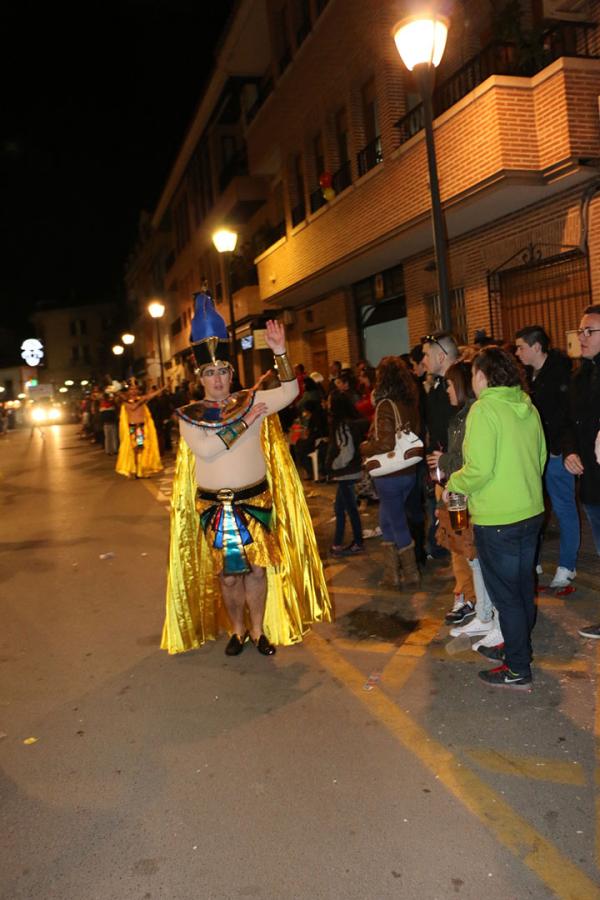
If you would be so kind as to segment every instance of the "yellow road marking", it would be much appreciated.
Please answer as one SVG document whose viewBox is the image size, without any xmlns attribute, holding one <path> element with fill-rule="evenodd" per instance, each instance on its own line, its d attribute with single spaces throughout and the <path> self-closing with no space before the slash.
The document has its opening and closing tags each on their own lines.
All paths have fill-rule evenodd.
<svg viewBox="0 0 600 900">
<path fill-rule="evenodd" d="M 597 868 L 600 868 L 600 642 L 595 647 L 595 685 L 596 701 L 595 706 L 594 729 L 596 752 L 596 774 L 595 823 L 595 855 Z"/>
<path fill-rule="evenodd" d="M 364 588 L 341 585 L 333 587 L 333 593 L 359 596 L 376 597 L 389 597 L 395 599 L 401 598 L 397 590 L 374 587 L 372 588 Z"/>
<path fill-rule="evenodd" d="M 489 828 L 499 841 L 507 847 L 551 889 L 557 897 L 566 900 L 598 900 L 598 887 L 566 857 L 537 831 L 480 778 L 460 764 L 451 752 L 433 739 L 405 713 L 401 711 L 381 689 L 368 692 L 363 691 L 364 675 L 339 655 L 335 648 L 313 632 L 306 641 L 306 647 L 335 678 L 343 683 L 366 708 L 395 736 L 397 740 L 419 759 L 436 777 L 466 808 Z M 409 661 L 416 667 L 416 661 Z"/>
<path fill-rule="evenodd" d="M 538 606 L 559 607 L 565 607 L 566 603 L 565 599 L 558 597 L 544 595 L 536 597 L 536 602 Z"/>
<path fill-rule="evenodd" d="M 479 766 L 494 772 L 543 781 L 549 781 L 561 784 L 569 784 L 582 786 L 586 784 L 586 774 L 580 763 L 567 761 L 515 755 L 488 749 L 473 748 L 465 751 Z"/>
</svg>

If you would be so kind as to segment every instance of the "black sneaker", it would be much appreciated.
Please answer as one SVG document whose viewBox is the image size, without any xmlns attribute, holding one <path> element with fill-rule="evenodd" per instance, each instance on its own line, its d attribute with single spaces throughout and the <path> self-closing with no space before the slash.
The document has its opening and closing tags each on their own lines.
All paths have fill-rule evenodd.
<svg viewBox="0 0 600 900">
<path fill-rule="evenodd" d="M 587 626 L 579 630 L 579 634 L 585 638 L 596 639 L 600 639 L 600 624 L 598 625 L 593 625 Z"/>
<path fill-rule="evenodd" d="M 480 646 L 476 649 L 479 653 L 488 659 L 496 661 L 505 661 L 505 647 L 504 642 L 500 644 L 492 647 Z"/>
<path fill-rule="evenodd" d="M 491 686 L 524 690 L 531 691 L 532 675 L 520 675 L 511 671 L 506 664 L 493 669 L 478 672 L 479 678 L 487 684 Z"/>
<path fill-rule="evenodd" d="M 469 621 L 475 616 L 475 609 L 474 604 L 468 601 L 457 610 L 449 613 L 445 616 L 445 623 L 453 626 L 466 624 Z"/>
</svg>

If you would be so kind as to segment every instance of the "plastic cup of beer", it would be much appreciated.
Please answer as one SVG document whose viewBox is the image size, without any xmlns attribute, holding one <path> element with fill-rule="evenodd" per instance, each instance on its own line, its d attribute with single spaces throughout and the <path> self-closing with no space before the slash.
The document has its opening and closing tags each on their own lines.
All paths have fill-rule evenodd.
<svg viewBox="0 0 600 900">
<path fill-rule="evenodd" d="M 450 522 L 453 530 L 459 532 L 466 528 L 468 524 L 468 518 L 467 497 L 459 493 L 450 492 L 448 499 L 448 508 L 450 516 Z"/>
</svg>

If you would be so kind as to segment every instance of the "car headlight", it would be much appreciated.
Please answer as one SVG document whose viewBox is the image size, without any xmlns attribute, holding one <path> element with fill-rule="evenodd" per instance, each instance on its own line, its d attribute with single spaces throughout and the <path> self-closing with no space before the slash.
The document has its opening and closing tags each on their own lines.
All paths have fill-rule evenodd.
<svg viewBox="0 0 600 900">
<path fill-rule="evenodd" d="M 61 419 L 62 415 L 60 410 L 56 408 L 52 408 L 49 413 L 49 419 L 53 421 L 57 421 Z"/>
<path fill-rule="evenodd" d="M 46 411 L 40 408 L 36 408 L 32 410 L 31 417 L 34 422 L 39 423 L 46 421 Z"/>
</svg>

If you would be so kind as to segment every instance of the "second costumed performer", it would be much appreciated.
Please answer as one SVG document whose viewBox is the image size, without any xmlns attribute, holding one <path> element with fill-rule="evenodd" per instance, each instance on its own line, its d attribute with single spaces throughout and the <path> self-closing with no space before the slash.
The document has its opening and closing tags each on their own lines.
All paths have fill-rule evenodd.
<svg viewBox="0 0 600 900">
<path fill-rule="evenodd" d="M 301 483 L 290 454 L 276 413 L 295 399 L 299 386 L 286 354 L 284 327 L 274 320 L 267 323 L 265 340 L 273 352 L 280 386 L 269 390 L 252 389 L 229 393 L 232 379 L 227 327 L 206 293 L 195 294 L 195 314 L 192 323 L 191 342 L 205 399 L 178 409 L 181 431 L 171 505 L 171 528 L 166 610 L 161 647 L 174 654 L 198 647 L 224 630 L 230 634 L 226 655 L 239 655 L 250 640 L 262 655 L 274 655 L 277 644 L 289 645 L 300 641 L 312 622 L 331 621 L 332 612 L 314 532 Z"/>
</svg>

